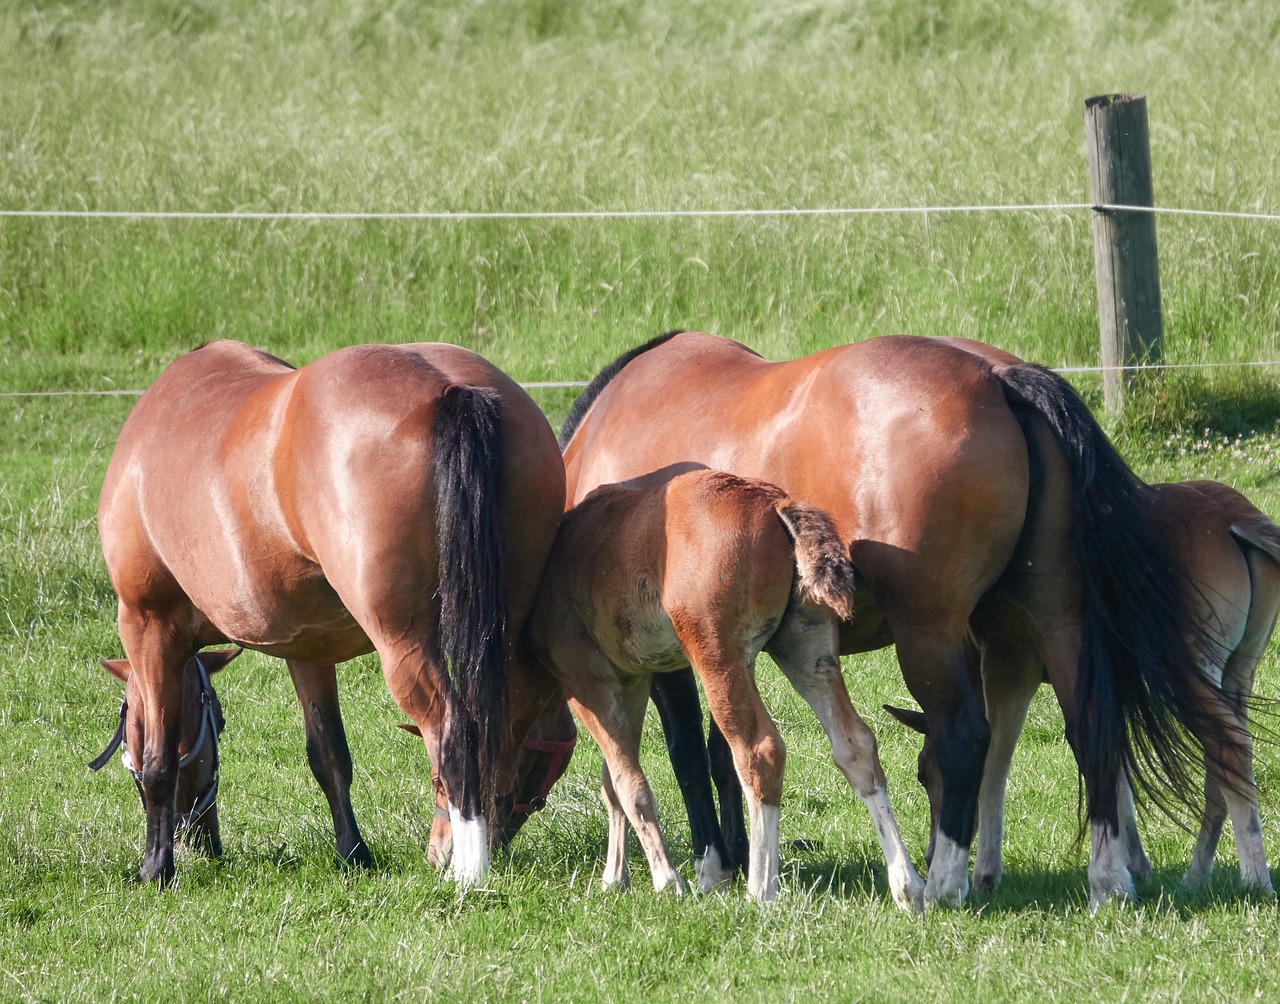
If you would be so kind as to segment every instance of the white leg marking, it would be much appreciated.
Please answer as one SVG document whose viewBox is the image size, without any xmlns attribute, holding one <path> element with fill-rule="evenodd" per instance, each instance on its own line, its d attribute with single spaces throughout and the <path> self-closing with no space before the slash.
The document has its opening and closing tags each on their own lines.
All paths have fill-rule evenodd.
<svg viewBox="0 0 1280 1004">
<path fill-rule="evenodd" d="M 1128 867 L 1126 843 L 1120 832 L 1112 833 L 1107 825 L 1096 823 L 1091 823 L 1092 855 L 1088 871 L 1090 882 L 1090 906 L 1095 912 L 1103 902 L 1111 899 L 1130 900 L 1134 897 L 1133 883 Z"/>
<path fill-rule="evenodd" d="M 467 820 L 451 802 L 449 810 L 453 842 L 452 871 L 453 878 L 463 890 L 483 879 L 489 868 L 487 824 L 483 816 Z"/>
<path fill-rule="evenodd" d="M 939 831 L 924 893 L 925 907 L 944 906 L 959 906 L 963 904 L 968 892 L 969 850 Z"/>
<path fill-rule="evenodd" d="M 766 901 L 776 898 L 779 888 L 780 857 L 779 850 L 779 807 L 762 803 L 749 793 L 746 797 L 750 822 L 750 853 L 748 871 L 748 894 L 751 898 Z"/>
<path fill-rule="evenodd" d="M 732 880 L 734 873 L 724 865 L 717 850 L 713 847 L 709 847 L 705 855 L 695 859 L 694 866 L 700 892 L 709 893 L 718 886 L 726 884 Z"/>
<path fill-rule="evenodd" d="M 916 912 L 923 912 L 925 885 L 913 866 L 898 828 L 885 790 L 879 787 L 869 796 L 860 796 L 870 812 L 886 861 L 887 874 L 891 895 L 899 907 Z"/>
</svg>

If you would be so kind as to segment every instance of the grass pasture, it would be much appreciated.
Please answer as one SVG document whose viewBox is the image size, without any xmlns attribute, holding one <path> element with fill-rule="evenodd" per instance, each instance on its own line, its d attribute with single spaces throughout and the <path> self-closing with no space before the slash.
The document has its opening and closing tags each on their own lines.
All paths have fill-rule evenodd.
<svg viewBox="0 0 1280 1004">
<path fill-rule="evenodd" d="M 1076 844 L 1076 778 L 1055 705 L 1038 697 L 1013 766 L 1004 887 L 957 910 L 908 917 L 892 908 L 870 819 L 831 766 L 816 723 L 767 664 L 760 681 L 789 746 L 783 837 L 815 840 L 815 850 L 784 857 L 786 894 L 765 909 L 731 893 L 683 900 L 651 893 L 638 851 L 627 896 L 600 891 L 606 821 L 597 794 L 599 755 L 585 737 L 568 774 L 480 891 L 462 900 L 424 861 L 431 815 L 428 771 L 369 658 L 340 669 L 359 818 L 379 865 L 356 876 L 332 868 L 329 816 L 306 766 L 297 704 L 280 665 L 250 652 L 216 681 L 228 716 L 221 797 L 225 859 L 180 858 L 178 888 L 161 893 L 130 880 L 141 861 L 142 813 L 122 770 L 86 771 L 114 728 L 119 688 L 94 660 L 120 651 L 93 518 L 102 471 L 132 397 L 0 397 L 0 1001 L 129 1000 L 542 999 L 1237 1000 L 1275 996 L 1276 906 L 1240 890 L 1228 831 L 1208 890 L 1179 888 L 1193 838 L 1159 816 L 1142 827 L 1157 872 L 1135 905 L 1088 913 L 1085 851 Z M 1083 99 L 1130 89 L 1148 94 L 1157 203 L 1166 206 L 1279 213 L 1280 12 L 1263 0 L 1104 4 L 1074 0 L 822 0 L 800 3 L 461 0 L 457 2 L 70 0 L 0 4 L 0 210 L 339 211 L 659 210 L 1085 202 Z M 237 337 L 300 363 L 355 341 L 443 340 L 469 345 L 521 380 L 584 380 L 625 348 L 674 326 L 720 331 L 777 358 L 887 331 L 972 335 L 1055 367 L 1096 363 L 1096 315 L 1088 213 L 396 222 L 0 218 L 0 393 L 143 388 L 172 357 L 209 338 Z M 1280 518 L 1280 398 L 1274 370 L 1218 365 L 1280 359 L 1280 230 L 1274 222 L 1159 218 L 1168 360 L 1187 365 L 1141 391 L 1112 433 L 1148 480 L 1222 479 Z M 845 661 L 852 697 L 878 733 L 898 820 L 921 867 L 928 810 L 914 779 L 915 743 L 878 708 L 907 698 L 890 653 Z M 646 755 L 675 855 L 690 873 L 687 828 L 655 726 Z M 1257 757 L 1265 838 L 1280 853 L 1275 743 Z M 535 397 L 558 426 L 575 392 L 544 388 Z M 1258 693 L 1280 697 L 1275 650 L 1259 670 Z M 1101 402 L 1095 375 L 1071 376 L 1091 403 Z"/>
</svg>

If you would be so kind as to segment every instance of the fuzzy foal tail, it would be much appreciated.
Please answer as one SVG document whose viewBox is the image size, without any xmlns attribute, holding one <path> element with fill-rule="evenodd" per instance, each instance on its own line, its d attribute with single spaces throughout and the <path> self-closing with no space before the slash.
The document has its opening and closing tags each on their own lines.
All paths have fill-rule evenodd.
<svg viewBox="0 0 1280 1004">
<path fill-rule="evenodd" d="M 495 391 L 450 385 L 438 401 L 433 435 L 441 613 L 440 645 L 447 681 L 448 723 L 443 737 L 446 746 L 463 753 L 464 766 L 459 807 L 468 818 L 479 818 L 490 801 L 495 769 L 505 738 L 507 711 L 508 620 L 504 560 L 505 547 L 499 510 L 498 485 L 503 455 L 501 398 Z"/>
<path fill-rule="evenodd" d="M 792 539 L 796 566 L 796 591 L 804 600 L 826 606 L 834 610 L 842 621 L 852 617 L 852 595 L 854 590 L 855 572 L 848 550 L 843 544 L 829 515 L 823 509 L 788 498 L 783 498 L 774 503 L 777 513 Z"/>
<path fill-rule="evenodd" d="M 1226 726 L 1213 707 L 1214 688 L 1199 667 L 1187 638 L 1197 631 L 1189 603 L 1195 588 L 1176 555 L 1170 554 L 1143 513 L 1139 498 L 1143 484 L 1125 463 L 1070 385 L 1058 375 L 1031 363 L 996 368 L 1014 412 L 1027 407 L 1042 418 L 1052 432 L 1072 473 L 1074 538 L 1082 585 L 1082 632 L 1076 695 L 1079 756 L 1090 798 L 1089 820 L 1116 826 L 1116 782 L 1124 769 L 1153 801 L 1168 812 L 1177 804 L 1195 807 L 1199 793 L 1192 764 L 1199 765 L 1201 748 L 1222 765 L 1241 762 L 1236 756 L 1243 737 Z"/>
</svg>

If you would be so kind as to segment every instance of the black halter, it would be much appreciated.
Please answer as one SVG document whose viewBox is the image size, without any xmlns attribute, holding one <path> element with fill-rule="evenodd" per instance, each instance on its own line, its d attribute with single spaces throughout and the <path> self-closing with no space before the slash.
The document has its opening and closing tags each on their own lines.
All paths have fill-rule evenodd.
<svg viewBox="0 0 1280 1004">
<path fill-rule="evenodd" d="M 215 800 L 219 784 L 219 767 L 218 726 L 214 712 L 214 694 L 209 675 L 198 654 L 195 659 L 200 678 L 201 694 L 200 730 L 196 739 L 186 754 L 179 758 L 178 767 L 179 771 L 190 765 L 198 757 L 207 737 L 211 736 L 213 745 L 213 778 L 208 787 L 197 799 L 190 812 L 179 816 L 177 828 L 182 831 L 208 810 Z M 104 750 L 88 766 L 95 773 L 108 763 L 118 748 L 126 745 L 125 740 L 128 706 L 127 697 L 121 704 L 117 729 Z M 135 783 L 144 812 L 147 806 L 141 771 L 126 763 Z"/>
</svg>

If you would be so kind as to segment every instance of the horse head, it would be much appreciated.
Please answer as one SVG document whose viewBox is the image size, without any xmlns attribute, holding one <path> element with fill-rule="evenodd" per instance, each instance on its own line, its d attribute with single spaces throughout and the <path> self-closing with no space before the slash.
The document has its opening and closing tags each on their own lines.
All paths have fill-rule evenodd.
<svg viewBox="0 0 1280 1004">
<path fill-rule="evenodd" d="M 504 759 L 510 781 L 497 796 L 490 831 L 490 847 L 495 850 L 507 846 L 531 815 L 545 806 L 550 790 L 566 770 L 577 740 L 576 728 L 566 702 L 561 700 L 549 702 L 518 745 L 513 744 Z M 452 830 L 443 786 L 433 766 L 434 813 L 427 855 L 429 862 L 443 872 L 452 858 Z M 397 727 L 422 738 L 421 729 L 416 724 L 400 723 Z M 424 738 L 433 764 L 437 762 L 431 738 Z"/>
<path fill-rule="evenodd" d="M 184 668 L 184 696 L 179 748 L 179 769 L 175 808 L 179 815 L 179 836 L 184 843 L 214 857 L 222 854 L 216 804 L 219 767 L 218 738 L 225 724 L 221 706 L 210 678 L 241 653 L 241 648 L 203 652 L 188 660 Z M 122 748 L 121 762 L 134 779 L 145 811 L 146 803 L 142 782 L 142 765 L 132 752 L 143 750 L 145 713 L 140 688 L 128 659 L 99 659 L 100 665 L 125 684 L 125 697 L 121 704 L 117 729 L 104 751 L 89 765 L 92 770 L 99 770 L 110 760 L 117 748 Z"/>
<path fill-rule="evenodd" d="M 919 711 L 900 708 L 885 704 L 884 709 L 900 722 L 924 737 L 924 742 L 918 756 L 917 777 L 928 796 L 930 812 L 930 834 L 925 859 L 927 865 L 932 863 L 939 824 L 942 800 L 942 777 L 935 743 L 932 739 L 928 730 L 925 715 Z"/>
</svg>

